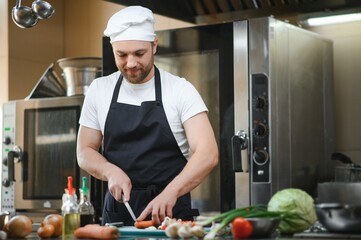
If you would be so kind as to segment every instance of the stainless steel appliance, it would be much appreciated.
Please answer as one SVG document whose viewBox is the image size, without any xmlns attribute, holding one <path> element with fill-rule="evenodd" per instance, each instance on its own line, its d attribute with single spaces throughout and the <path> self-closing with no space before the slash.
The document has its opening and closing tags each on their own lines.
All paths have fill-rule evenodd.
<svg viewBox="0 0 361 240">
<path fill-rule="evenodd" d="M 80 189 L 83 175 L 87 177 L 90 188 L 90 199 L 93 203 L 98 218 L 100 214 L 102 197 L 101 193 L 102 183 L 96 180 L 78 167 L 76 156 L 76 139 L 79 126 L 78 122 L 83 102 L 85 92 L 91 81 L 101 73 L 101 58 L 68 58 L 59 60 L 55 63 L 50 65 L 26 99 L 6 102 L 3 106 L 3 123 L 2 134 L 3 138 L 2 155 L 1 210 L 13 213 L 21 213 L 40 217 L 50 212 L 60 212 L 64 190 L 67 186 L 67 177 L 72 176 L 74 180 L 74 187 Z"/>
<path fill-rule="evenodd" d="M 81 179 L 80 171 L 76 161 L 76 136 L 78 128 L 78 122 L 83 100 L 83 96 L 77 96 L 73 97 L 68 97 L 35 99 L 12 101 L 5 103 L 3 107 L 4 114 L 3 119 L 4 142 L 3 142 L 2 195 L 2 209 L 11 212 L 27 210 L 53 210 L 61 208 L 62 200 L 62 195 L 67 185 L 67 176 L 73 176 L 75 180 L 75 187 L 79 188 Z"/>
<path fill-rule="evenodd" d="M 187 79 L 199 90 L 209 109 L 209 116 L 218 141 L 220 152 L 220 164 L 204 182 L 192 192 L 193 205 L 200 209 L 202 213 L 225 211 L 235 207 L 247 206 L 251 204 L 267 204 L 271 196 L 279 190 L 291 187 L 300 188 L 315 196 L 317 183 L 333 178 L 334 166 L 330 159 L 334 143 L 332 92 L 332 42 L 316 34 L 270 17 L 252 19 L 234 22 L 163 31 L 157 33 L 159 40 L 156 57 L 156 65 Z M 103 38 L 103 69 L 105 75 L 116 70 L 109 39 Z"/>
</svg>

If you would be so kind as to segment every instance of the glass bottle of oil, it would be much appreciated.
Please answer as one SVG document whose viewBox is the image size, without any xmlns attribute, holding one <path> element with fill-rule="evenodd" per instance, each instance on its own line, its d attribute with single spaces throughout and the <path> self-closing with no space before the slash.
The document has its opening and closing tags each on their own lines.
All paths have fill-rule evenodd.
<svg viewBox="0 0 361 240">
<path fill-rule="evenodd" d="M 70 240 L 71 239 L 75 239 L 74 236 L 74 231 L 78 228 L 80 227 L 80 223 L 79 206 L 77 203 L 77 196 L 75 192 L 75 188 L 73 188 L 73 180 L 71 176 L 69 176 L 68 179 L 68 187 L 65 191 L 63 198 L 62 213 L 63 217 L 62 234 L 62 239 Z"/>
<path fill-rule="evenodd" d="M 84 177 L 82 179 L 82 188 L 79 189 L 80 193 L 79 214 L 80 212 L 80 225 L 81 227 L 86 225 L 89 224 L 93 224 L 94 222 L 94 208 L 90 201 L 89 200 L 89 190 L 87 186 L 87 179 L 88 178 Z"/>
</svg>

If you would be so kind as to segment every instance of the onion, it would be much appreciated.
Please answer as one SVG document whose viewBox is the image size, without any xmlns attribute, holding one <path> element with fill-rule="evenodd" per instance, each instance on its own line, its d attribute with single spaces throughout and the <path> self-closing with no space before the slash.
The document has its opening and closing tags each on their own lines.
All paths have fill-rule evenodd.
<svg viewBox="0 0 361 240">
<path fill-rule="evenodd" d="M 50 224 L 54 226 L 54 235 L 53 233 L 52 237 L 58 237 L 62 235 L 62 230 L 63 216 L 62 216 L 58 214 L 50 214 L 45 217 L 42 223 L 42 224 L 47 225 L 45 224 Z"/>
<path fill-rule="evenodd" d="M 38 237 L 41 238 L 51 238 L 53 236 L 55 229 L 53 225 L 49 224 L 42 224 L 41 227 L 38 228 L 37 233 Z"/>
<path fill-rule="evenodd" d="M 24 215 L 19 215 L 12 217 L 6 224 L 4 228 L 6 228 L 4 230 L 6 231 L 9 237 L 21 238 L 25 237 L 31 233 L 32 231 L 32 220 L 28 217 Z"/>
</svg>

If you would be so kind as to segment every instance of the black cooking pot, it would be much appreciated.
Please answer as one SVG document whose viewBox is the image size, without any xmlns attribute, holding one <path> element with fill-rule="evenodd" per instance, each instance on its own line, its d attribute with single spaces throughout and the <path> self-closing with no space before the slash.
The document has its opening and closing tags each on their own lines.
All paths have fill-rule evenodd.
<svg viewBox="0 0 361 240">
<path fill-rule="evenodd" d="M 315 205 L 316 213 L 319 221 L 328 231 L 338 233 L 361 233 L 361 205 L 353 205 L 334 203 L 324 203 Z"/>
</svg>

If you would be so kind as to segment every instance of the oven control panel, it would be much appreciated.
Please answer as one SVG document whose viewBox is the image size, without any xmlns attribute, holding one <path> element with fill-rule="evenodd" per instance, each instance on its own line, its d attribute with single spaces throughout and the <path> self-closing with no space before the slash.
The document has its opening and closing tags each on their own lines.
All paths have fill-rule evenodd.
<svg viewBox="0 0 361 240">
<path fill-rule="evenodd" d="M 263 74 L 252 74 L 252 124 L 251 122 L 252 129 L 252 135 L 251 139 L 252 143 L 252 157 L 251 161 L 252 165 L 252 182 L 257 183 L 262 183 L 270 181 L 270 171 L 269 142 L 269 109 L 268 82 L 268 78 Z"/>
<path fill-rule="evenodd" d="M 8 161 L 8 153 L 15 148 L 15 143 L 14 145 L 15 139 L 15 108 L 14 103 L 11 102 L 4 104 L 3 124 L 2 133 L 3 138 L 2 143 L 2 163 L 1 167 L 2 171 L 1 187 L 1 211 L 15 212 L 14 203 L 14 183 L 9 180 Z"/>
</svg>

